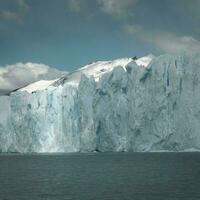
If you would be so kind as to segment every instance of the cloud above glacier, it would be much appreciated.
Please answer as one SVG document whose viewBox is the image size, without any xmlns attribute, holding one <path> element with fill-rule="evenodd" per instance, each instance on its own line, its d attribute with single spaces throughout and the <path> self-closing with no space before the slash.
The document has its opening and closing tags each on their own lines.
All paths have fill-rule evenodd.
<svg viewBox="0 0 200 200">
<path fill-rule="evenodd" d="M 67 10 L 68 10 L 75 13 L 85 13 L 85 15 L 89 15 L 97 13 L 100 11 L 101 12 L 116 19 L 121 19 L 126 18 L 132 16 L 133 13 L 132 10 L 137 4 L 139 0 L 96 0 L 92 1 L 88 0 L 83 1 L 81 0 L 67 0 Z M 94 8 L 95 5 L 95 10 Z M 93 7 L 92 5 L 93 3 Z"/>
<path fill-rule="evenodd" d="M 44 1 L 18 0 L 0 0 L 0 65 L 3 66 L 6 64 L 29 61 L 38 63 L 39 62 L 45 63 L 51 66 L 59 66 L 60 69 L 72 70 L 98 59 L 105 60 L 135 55 L 140 56 L 150 53 L 158 55 L 164 52 L 178 52 L 184 49 L 195 51 L 199 51 L 200 31 L 200 0 L 167 0 L 165 1 L 157 0 L 61 0 L 57 1 L 53 0 Z M 124 27 L 131 30 L 131 34 L 124 31 Z"/>
<path fill-rule="evenodd" d="M 88 0 L 83 1 L 79 0 L 68 0 L 72 11 L 78 13 L 82 12 L 86 14 L 93 12 L 98 14 L 100 12 L 107 16 L 114 19 L 113 23 L 118 23 L 117 26 L 125 27 L 124 30 L 128 33 L 133 36 L 133 39 L 137 38 L 137 40 L 145 43 L 149 43 L 153 47 L 154 47 L 160 52 L 176 53 L 184 50 L 187 51 L 199 51 L 200 47 L 200 39 L 198 36 L 200 32 L 199 25 L 198 27 L 200 16 L 199 12 L 200 0 L 195 0 L 187 1 L 189 0 L 176 1 L 172 0 L 164 1 L 152 0 L 154 1 L 142 0 L 96 0 L 92 2 L 96 4 L 96 9 L 90 9 L 90 12 L 85 12 L 84 7 L 89 7 L 92 1 Z"/>
<path fill-rule="evenodd" d="M 16 63 L 18 64 L 3 66 L 5 67 L 0 67 L 0 95 L 8 93 L 8 92 L 27 85 L 33 82 L 40 80 L 49 80 L 57 78 L 65 74 L 67 74 L 67 72 L 58 70 L 50 67 L 49 66 L 44 64 L 30 63 Z"/>
<path fill-rule="evenodd" d="M 163 31 L 159 30 L 147 30 L 142 27 L 143 26 L 137 25 L 125 25 L 124 27 L 124 31 L 129 34 L 146 42 L 150 43 L 160 50 L 161 52 L 172 53 L 179 53 L 183 51 L 188 52 L 200 52 L 200 41 L 189 35 L 178 35 L 172 32 Z"/>
<path fill-rule="evenodd" d="M 29 9 L 29 7 L 26 1 L 24 0 L 17 0 L 13 1 L 13 7 L 12 9 L 8 8 L 0 9 L 0 22 L 2 21 L 13 22 L 17 22 L 18 24 L 22 24 L 24 19 L 25 15 Z"/>
<path fill-rule="evenodd" d="M 178 53 L 183 51 L 188 52 L 200 52 L 200 41 L 197 40 L 191 36 L 178 36 L 172 33 L 164 33 L 160 35 L 157 34 L 157 37 L 149 38 L 150 42 L 151 42 L 157 46 L 160 49 L 165 52 L 172 53 Z"/>
<path fill-rule="evenodd" d="M 144 20 L 133 20 L 133 23 L 130 24 L 129 22 L 122 24 L 123 30 L 134 38 L 143 42 L 148 43 L 152 46 L 156 48 L 160 53 L 170 53 L 191 52 L 200 52 L 200 40 L 199 36 L 200 30 L 198 24 L 199 24 L 200 16 L 199 12 L 200 0 L 195 0 L 187 1 L 189 0 L 175 1 L 170 0 L 167 2 L 163 2 L 163 5 L 157 4 L 152 8 L 152 2 L 148 1 L 145 8 L 145 4 L 143 4 L 145 12 L 143 13 L 147 12 L 145 16 L 150 15 Z M 176 20 L 172 20 L 171 17 L 177 18 Z M 154 19 L 153 21 L 152 14 Z"/>
<path fill-rule="evenodd" d="M 121 18 L 128 16 L 131 14 L 132 14 L 131 9 L 136 5 L 139 0 L 98 0 L 97 2 L 99 3 L 100 7 L 101 10 L 107 14 L 108 14 L 114 17 Z"/>
</svg>

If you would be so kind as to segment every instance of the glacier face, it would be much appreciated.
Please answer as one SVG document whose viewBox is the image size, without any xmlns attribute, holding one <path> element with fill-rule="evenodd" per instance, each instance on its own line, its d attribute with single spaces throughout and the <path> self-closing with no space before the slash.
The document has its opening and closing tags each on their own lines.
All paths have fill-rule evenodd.
<svg viewBox="0 0 200 200">
<path fill-rule="evenodd" d="M 93 69 L 99 70 L 104 73 L 97 76 L 92 74 L 91 69 L 89 74 L 80 73 L 81 70 L 72 74 L 44 90 L 31 93 L 24 91 L 11 92 L 10 96 L 0 96 L 0 151 L 5 152 L 67 152 L 118 151 L 175 151 L 200 150 L 200 59 L 198 54 L 194 55 L 181 54 L 176 56 L 165 55 L 154 58 L 150 64 L 146 66 L 139 66 L 135 61 L 127 60 L 125 63 L 115 62 L 114 67 L 106 71 L 106 62 L 104 69 L 97 69 L 99 65 L 92 64 Z"/>
</svg>

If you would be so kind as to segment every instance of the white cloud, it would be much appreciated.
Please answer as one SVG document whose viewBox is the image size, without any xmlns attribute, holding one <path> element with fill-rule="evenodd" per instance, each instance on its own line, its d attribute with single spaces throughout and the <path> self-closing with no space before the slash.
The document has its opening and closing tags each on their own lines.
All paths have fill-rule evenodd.
<svg viewBox="0 0 200 200">
<path fill-rule="evenodd" d="M 29 5 L 28 5 L 26 0 L 17 0 L 17 3 L 19 10 L 23 11 L 23 12 L 28 10 L 29 9 Z"/>
<path fill-rule="evenodd" d="M 4 67 L 0 67 L 0 94 L 8 92 L 24 86 L 33 82 L 40 80 L 49 80 L 57 78 L 68 72 L 62 71 L 60 71 L 43 64 L 31 63 L 19 63 L 12 65 L 8 65 Z"/>
<path fill-rule="evenodd" d="M 68 0 L 67 2 L 67 6 L 71 12 L 78 13 L 81 11 L 81 1 L 79 0 Z"/>
<path fill-rule="evenodd" d="M 8 10 L 3 10 L 1 11 L 0 12 L 0 20 L 7 21 L 15 21 L 19 23 L 21 23 L 21 17 L 17 12 L 13 12 Z"/>
<path fill-rule="evenodd" d="M 133 37 L 136 37 L 141 40 L 152 44 L 163 52 L 172 53 L 178 53 L 183 51 L 188 52 L 200 52 L 200 41 L 196 40 L 194 37 L 190 36 L 184 36 L 186 35 L 179 36 L 174 33 L 165 31 L 158 31 L 154 30 L 154 31 L 149 30 L 145 30 L 142 26 L 136 25 L 126 25 L 124 28 L 125 32 L 129 34 L 133 35 Z"/>
<path fill-rule="evenodd" d="M 93 2 L 94 4 L 91 4 L 91 0 L 84 0 L 86 1 L 80 0 L 66 0 L 67 10 L 67 11 L 71 11 L 71 12 L 80 14 L 80 13 L 84 14 L 88 14 L 94 13 L 92 14 L 97 13 L 100 11 L 114 18 L 119 19 L 127 18 L 128 17 L 133 16 L 133 12 L 132 11 L 135 6 L 139 0 L 94 0 Z M 93 6 L 90 5 L 92 5 L 96 4 L 97 8 L 95 10 Z"/>
<path fill-rule="evenodd" d="M 154 42 L 157 47 L 166 52 L 173 53 L 177 53 L 182 51 L 193 52 L 200 52 L 200 41 L 197 40 L 191 36 L 180 36 L 180 37 L 174 34 L 170 33 L 161 33 L 163 34 L 158 34 L 154 37 L 150 38 L 150 42 Z"/>
<path fill-rule="evenodd" d="M 15 9 L 11 10 L 7 9 L 9 10 L 0 10 L 0 21 L 9 21 L 16 22 L 20 24 L 24 23 L 23 22 L 24 16 L 27 11 L 28 11 L 29 7 L 26 1 L 24 0 L 16 0 L 14 5 L 15 5 Z"/>
<path fill-rule="evenodd" d="M 126 24 L 123 28 L 125 32 L 131 35 L 137 35 L 141 33 L 143 33 L 143 29 L 142 26 L 135 24 L 134 25 Z"/>
<path fill-rule="evenodd" d="M 115 17 L 122 17 L 127 16 L 131 13 L 129 11 L 135 6 L 138 1 L 139 0 L 97 0 L 99 4 L 101 7 L 102 11 L 106 13 L 107 14 L 111 15 Z"/>
</svg>

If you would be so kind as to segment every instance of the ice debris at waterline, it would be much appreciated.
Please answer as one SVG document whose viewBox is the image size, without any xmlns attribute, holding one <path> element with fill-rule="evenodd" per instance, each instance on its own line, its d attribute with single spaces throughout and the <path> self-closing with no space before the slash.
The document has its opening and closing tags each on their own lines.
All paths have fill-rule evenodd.
<svg viewBox="0 0 200 200">
<path fill-rule="evenodd" d="M 101 61 L 93 63 L 63 77 L 52 81 L 39 81 L 12 93 L 8 96 L 0 96 L 0 150 L 3 152 L 62 152 L 125 151 L 185 151 L 191 149 L 196 150 L 200 149 L 200 59 L 199 55 L 190 55 L 182 54 L 177 56 L 165 55 L 157 57 L 149 56 L 141 58 L 136 61 L 130 58 L 120 59 L 112 61 Z"/>
</svg>

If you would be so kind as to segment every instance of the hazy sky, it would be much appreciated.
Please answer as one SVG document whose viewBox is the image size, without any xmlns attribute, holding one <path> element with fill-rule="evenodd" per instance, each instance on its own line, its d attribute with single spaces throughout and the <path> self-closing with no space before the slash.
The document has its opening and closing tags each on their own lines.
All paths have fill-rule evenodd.
<svg viewBox="0 0 200 200">
<path fill-rule="evenodd" d="M 83 65 L 96 60 L 105 60 L 122 57 L 131 57 L 135 55 L 139 56 L 152 53 L 157 55 L 163 53 L 175 53 L 184 50 L 195 51 L 199 51 L 200 47 L 200 0 L 0 0 L 0 66 L 4 66 L 8 64 L 13 64 L 19 62 L 33 62 L 46 64 L 50 66 L 69 71 Z"/>
</svg>

